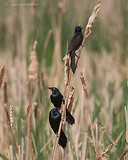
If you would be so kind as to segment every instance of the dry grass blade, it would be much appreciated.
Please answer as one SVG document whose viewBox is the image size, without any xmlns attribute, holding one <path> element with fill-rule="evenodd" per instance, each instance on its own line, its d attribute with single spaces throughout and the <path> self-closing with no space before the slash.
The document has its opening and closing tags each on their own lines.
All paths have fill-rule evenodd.
<svg viewBox="0 0 128 160">
<path fill-rule="evenodd" d="M 28 103 L 27 114 L 28 118 L 27 116 L 28 126 L 28 132 L 27 135 L 28 133 L 27 139 L 28 137 L 27 143 L 27 147 L 26 145 L 27 148 L 26 159 L 30 159 L 29 158 L 33 159 L 32 143 L 32 123 L 31 119 L 32 105 L 32 86 L 31 82 L 29 82 L 27 83 L 28 95 Z M 30 155 L 32 156 L 29 156 Z"/>
<path fill-rule="evenodd" d="M 128 153 L 128 149 L 125 149 L 121 154 L 118 160 L 122 160 L 120 159 L 124 158 L 124 156 Z"/>
<path fill-rule="evenodd" d="M 113 145 L 114 144 L 110 144 L 101 154 L 99 157 L 102 158 L 104 157 L 106 153 L 110 150 Z"/>
<path fill-rule="evenodd" d="M 5 81 L 3 88 L 3 97 L 4 109 L 7 119 L 8 125 L 10 121 L 9 113 L 7 107 L 7 100 L 8 102 L 7 95 L 7 83 Z"/>
<path fill-rule="evenodd" d="M 88 25 L 87 23 L 86 28 L 84 33 L 84 37 L 82 43 L 82 44 L 79 50 L 78 57 L 79 57 L 80 57 L 82 50 L 83 49 L 86 38 L 91 34 L 91 31 L 92 25 L 97 17 L 98 17 L 100 9 L 101 4 L 99 1 L 98 4 L 94 7 L 94 11 L 93 11 L 91 16 L 90 17 L 88 21 Z M 77 67 L 79 59 L 79 58 L 78 58 L 76 62 L 76 67 Z"/>
<path fill-rule="evenodd" d="M 21 154 L 21 160 L 24 160 L 25 159 L 24 154 L 25 154 L 24 149 L 25 139 L 24 141 L 25 133 L 25 123 L 23 119 L 21 119 L 21 123 L 22 135 L 22 141 Z"/>
<path fill-rule="evenodd" d="M 54 136 L 42 147 L 42 150 L 41 148 L 40 153 L 43 152 L 43 151 L 52 140 L 53 140 Z"/>
<path fill-rule="evenodd" d="M 3 66 L 2 68 L 1 66 L 0 75 L 0 89 L 2 84 L 2 83 L 5 71 L 5 66 Z"/>
<path fill-rule="evenodd" d="M 43 56 L 44 58 L 46 50 L 48 46 L 52 33 L 52 32 L 51 28 L 48 32 L 44 45 L 43 52 L 44 53 Z"/>
<path fill-rule="evenodd" d="M 117 147 L 117 143 L 116 143 L 108 132 L 106 128 L 104 127 L 103 126 L 101 123 L 99 123 L 103 131 L 106 135 L 108 138 L 112 143 L 115 147 Z"/>
<path fill-rule="evenodd" d="M 45 87 L 44 78 L 44 74 L 42 70 L 41 75 L 41 82 L 43 94 L 45 93 Z"/>
</svg>

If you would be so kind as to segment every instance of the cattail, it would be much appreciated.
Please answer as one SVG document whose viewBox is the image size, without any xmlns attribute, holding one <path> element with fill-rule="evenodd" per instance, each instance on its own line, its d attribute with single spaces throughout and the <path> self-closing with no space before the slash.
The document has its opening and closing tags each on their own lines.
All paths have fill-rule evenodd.
<svg viewBox="0 0 128 160">
<path fill-rule="evenodd" d="M 83 88 L 85 96 L 88 97 L 88 95 L 86 83 L 84 78 L 83 73 L 80 73 L 80 78 Z"/>
<path fill-rule="evenodd" d="M 70 112 L 71 112 L 73 104 L 74 98 L 74 87 L 72 87 L 71 90 L 70 94 L 69 92 L 68 105 L 67 104 L 68 108 L 67 106 L 68 110 Z"/>
<path fill-rule="evenodd" d="M 101 3 L 99 1 L 98 3 L 95 7 L 93 11 L 91 16 L 90 17 L 86 26 L 85 33 L 84 31 L 84 36 L 81 47 L 79 50 L 78 54 L 78 58 L 79 56 L 80 57 L 82 50 L 83 49 L 86 38 L 91 34 L 91 31 L 92 25 L 97 17 L 98 17 L 100 9 L 100 7 Z M 76 68 L 78 63 L 79 59 L 79 58 L 77 59 L 76 62 Z"/>
<path fill-rule="evenodd" d="M 11 104 L 10 109 L 10 127 L 13 128 L 14 121 L 13 116 L 13 106 Z"/>
<path fill-rule="evenodd" d="M 85 37 L 88 37 L 91 33 L 91 31 L 92 25 L 95 20 L 98 16 L 99 15 L 100 7 L 101 3 L 99 2 L 95 7 L 93 12 L 88 21 L 87 25 L 86 26 L 85 33 Z"/>
<path fill-rule="evenodd" d="M 63 58 L 65 66 L 64 64 L 64 75 L 65 85 L 68 85 L 69 81 L 70 65 L 70 59 L 69 54 L 67 55 Z"/>
<path fill-rule="evenodd" d="M 4 104 L 7 104 L 8 101 L 7 96 L 7 82 L 4 82 L 3 91 L 3 100 Z"/>
<path fill-rule="evenodd" d="M 33 48 L 33 50 L 30 55 L 30 59 L 31 63 L 28 70 L 29 74 L 29 80 L 32 81 L 36 81 L 38 78 L 38 67 L 37 54 L 36 56 L 37 52 L 37 41 L 35 41 Z"/>
<path fill-rule="evenodd" d="M 5 71 L 5 66 L 3 66 L 2 68 L 1 66 L 0 73 L 0 89 L 2 84 L 2 83 Z"/>
</svg>

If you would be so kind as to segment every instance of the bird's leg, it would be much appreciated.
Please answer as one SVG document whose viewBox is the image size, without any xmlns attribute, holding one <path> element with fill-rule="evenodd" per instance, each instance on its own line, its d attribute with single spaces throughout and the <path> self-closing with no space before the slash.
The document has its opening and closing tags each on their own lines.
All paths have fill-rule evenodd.
<svg viewBox="0 0 128 160">
<path fill-rule="evenodd" d="M 79 59 L 80 58 L 75 52 L 75 56 Z"/>
<path fill-rule="evenodd" d="M 62 102 L 63 100 L 63 104 L 65 104 L 65 100 L 63 98 Z"/>
</svg>

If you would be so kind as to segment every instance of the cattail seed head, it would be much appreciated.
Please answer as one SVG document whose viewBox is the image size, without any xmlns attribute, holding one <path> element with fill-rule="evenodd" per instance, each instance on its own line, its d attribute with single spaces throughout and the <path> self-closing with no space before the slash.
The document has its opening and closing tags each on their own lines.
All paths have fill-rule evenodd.
<svg viewBox="0 0 128 160">
<path fill-rule="evenodd" d="M 63 58 L 64 62 L 64 74 L 65 76 L 64 75 L 65 85 L 68 85 L 69 81 L 70 65 L 70 59 L 69 54 L 67 55 Z"/>
<path fill-rule="evenodd" d="M 87 98 L 88 98 L 87 86 L 85 81 L 83 73 L 80 73 L 80 78 L 83 88 L 84 93 Z"/>
<path fill-rule="evenodd" d="M 36 56 L 37 52 L 37 41 L 35 41 L 33 48 L 33 50 L 30 54 L 30 60 L 31 62 L 28 70 L 29 74 L 29 80 L 32 81 L 36 81 L 38 78 L 38 67 L 37 54 Z"/>
<path fill-rule="evenodd" d="M 69 112 L 71 112 L 74 100 L 74 89 L 75 91 L 74 87 L 72 87 L 70 93 L 69 94 L 68 103 L 68 107 L 67 107 Z"/>
<path fill-rule="evenodd" d="M 93 12 L 88 21 L 85 32 L 85 37 L 88 37 L 91 33 L 91 31 L 92 25 L 95 20 L 98 16 L 99 15 L 100 7 L 101 3 L 99 2 L 95 7 Z"/>
<path fill-rule="evenodd" d="M 10 126 L 12 129 L 14 124 L 13 113 L 13 106 L 11 104 L 10 109 Z"/>
</svg>

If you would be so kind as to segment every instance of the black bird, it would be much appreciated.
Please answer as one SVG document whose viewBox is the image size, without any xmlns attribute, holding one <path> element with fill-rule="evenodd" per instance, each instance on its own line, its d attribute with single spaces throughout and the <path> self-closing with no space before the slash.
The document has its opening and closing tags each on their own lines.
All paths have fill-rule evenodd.
<svg viewBox="0 0 128 160">
<path fill-rule="evenodd" d="M 56 135 L 58 132 L 59 127 L 61 119 L 61 115 L 56 108 L 54 108 L 50 111 L 49 116 L 49 120 L 51 127 Z M 65 134 L 61 128 L 61 130 L 59 139 L 59 143 L 58 141 L 59 145 L 61 145 L 64 149 L 66 147 L 67 141 L 67 136 L 66 138 Z"/>
<path fill-rule="evenodd" d="M 63 98 L 63 96 L 57 88 L 53 87 L 49 87 L 49 88 L 52 92 L 51 96 L 50 97 L 51 101 L 55 107 L 59 110 L 61 107 L 62 102 Z M 70 125 L 71 123 L 71 125 L 75 123 L 75 119 L 74 118 L 66 108 L 66 120 Z"/>
<path fill-rule="evenodd" d="M 71 58 L 71 62 L 70 66 L 72 70 L 72 71 L 74 74 L 76 69 L 75 60 L 75 54 L 76 56 L 75 51 L 78 50 L 82 43 L 83 39 L 83 35 L 81 30 L 84 29 L 80 26 L 79 26 L 75 27 L 75 29 L 74 34 L 68 47 L 68 53 L 69 53 Z"/>
</svg>

